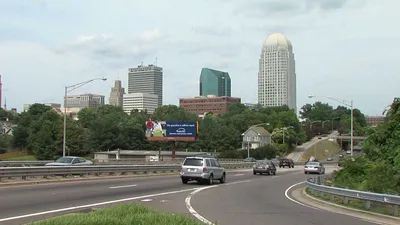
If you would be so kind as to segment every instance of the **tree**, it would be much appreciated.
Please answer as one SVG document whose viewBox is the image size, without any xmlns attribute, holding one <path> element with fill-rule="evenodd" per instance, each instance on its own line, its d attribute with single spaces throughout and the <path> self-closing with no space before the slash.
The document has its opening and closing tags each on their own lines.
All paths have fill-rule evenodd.
<svg viewBox="0 0 400 225">
<path fill-rule="evenodd" d="M 0 154 L 6 153 L 8 149 L 9 150 L 11 148 L 12 144 L 12 136 L 8 135 L 3 134 L 5 135 L 0 135 Z"/>
<path fill-rule="evenodd" d="M 165 121 L 174 121 L 191 122 L 196 121 L 198 117 L 197 115 L 192 113 L 186 112 L 183 108 L 173 105 L 166 105 L 158 108 L 157 108 L 152 116 L 153 121 L 154 120 Z"/>
<path fill-rule="evenodd" d="M 307 104 L 302 107 L 300 113 L 302 119 L 308 119 L 306 120 L 316 121 L 318 120 L 323 121 L 332 118 L 333 112 L 333 107 L 328 104 L 329 103 L 323 103 L 318 101 L 313 104 Z"/>
<path fill-rule="evenodd" d="M 33 121 L 29 129 L 28 147 L 32 150 L 38 160 L 45 160 L 54 159 L 55 156 L 61 155 L 62 125 L 62 121 L 60 116 L 53 110 L 44 112 L 42 116 L 40 116 L 38 120 Z"/>
<path fill-rule="evenodd" d="M 21 113 L 19 116 L 18 126 L 13 130 L 13 143 L 14 147 L 23 148 L 28 147 L 29 131 L 30 127 L 34 121 L 37 121 L 42 115 L 48 111 L 52 110 L 52 108 L 43 104 L 34 104 L 30 106 L 28 111 L 26 112 Z"/>
<path fill-rule="evenodd" d="M 400 98 L 395 98 L 389 110 L 386 111 L 386 115 L 389 119 L 387 124 L 380 124 L 375 128 L 366 129 L 367 138 L 363 143 L 363 149 L 366 155 L 353 159 L 355 160 L 347 160 L 343 165 L 343 169 L 338 172 L 334 182 L 335 185 L 341 187 L 346 187 L 368 191 L 372 191 L 380 193 L 396 194 L 400 194 L 400 109 Z M 362 121 L 358 121 L 357 123 L 362 123 Z"/>
<path fill-rule="evenodd" d="M 267 160 L 273 159 L 279 154 L 278 151 L 275 146 L 274 146 L 270 144 L 256 149 L 252 152 L 252 157 L 262 160 L 263 159 L 269 159 Z"/>
</svg>

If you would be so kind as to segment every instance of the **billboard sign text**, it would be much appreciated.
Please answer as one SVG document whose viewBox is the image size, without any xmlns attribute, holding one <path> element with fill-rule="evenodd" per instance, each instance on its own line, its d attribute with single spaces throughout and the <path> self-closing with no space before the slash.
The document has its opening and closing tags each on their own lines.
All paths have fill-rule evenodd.
<svg viewBox="0 0 400 225">
<path fill-rule="evenodd" d="M 196 137 L 197 135 L 197 123 L 195 122 L 166 122 L 165 126 L 166 134 L 167 137 Z"/>
</svg>

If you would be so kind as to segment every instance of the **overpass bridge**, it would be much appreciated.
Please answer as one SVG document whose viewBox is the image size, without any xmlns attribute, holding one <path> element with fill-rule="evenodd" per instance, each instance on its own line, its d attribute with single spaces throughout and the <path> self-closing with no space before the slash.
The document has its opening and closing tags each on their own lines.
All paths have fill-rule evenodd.
<svg viewBox="0 0 400 225">
<path fill-rule="evenodd" d="M 351 140 L 351 136 L 347 135 L 345 136 L 331 136 L 331 138 L 334 138 L 342 140 Z M 353 140 L 358 140 L 362 141 L 360 140 L 364 140 L 367 138 L 364 136 L 353 136 Z"/>
</svg>

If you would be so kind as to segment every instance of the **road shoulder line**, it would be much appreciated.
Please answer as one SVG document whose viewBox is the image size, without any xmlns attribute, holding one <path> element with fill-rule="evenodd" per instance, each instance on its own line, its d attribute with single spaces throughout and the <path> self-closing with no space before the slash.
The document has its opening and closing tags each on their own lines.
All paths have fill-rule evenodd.
<svg viewBox="0 0 400 225">
<path fill-rule="evenodd" d="M 362 210 L 340 205 L 330 202 L 319 199 L 310 195 L 305 191 L 305 187 L 301 187 L 296 189 L 292 191 L 292 196 L 300 202 L 311 205 L 313 207 L 318 208 L 323 210 L 340 214 L 354 217 L 371 223 L 383 225 L 398 225 L 400 222 L 400 218 L 397 218 L 390 216 Z"/>
<path fill-rule="evenodd" d="M 186 207 L 191 214 L 192 215 L 197 219 L 204 223 L 204 224 L 211 225 L 216 225 L 213 223 L 203 216 L 196 211 L 191 204 L 191 200 L 195 195 L 196 194 L 204 190 L 210 189 L 213 188 L 217 188 L 223 186 L 227 186 L 237 184 L 246 183 L 251 181 L 249 180 L 245 180 L 243 181 L 239 181 L 230 183 L 214 185 L 201 188 L 199 188 L 190 193 L 185 199 L 185 203 Z"/>
</svg>

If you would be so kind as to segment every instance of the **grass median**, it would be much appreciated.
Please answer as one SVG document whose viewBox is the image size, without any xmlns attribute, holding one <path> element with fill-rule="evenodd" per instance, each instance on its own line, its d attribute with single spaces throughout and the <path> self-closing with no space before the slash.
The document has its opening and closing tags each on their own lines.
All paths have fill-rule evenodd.
<svg viewBox="0 0 400 225">
<path fill-rule="evenodd" d="M 313 145 L 309 148 L 306 151 L 302 156 L 302 161 L 306 161 L 312 156 L 316 157 L 316 159 L 321 160 L 325 160 L 330 157 L 332 157 L 336 155 L 340 152 L 340 148 L 339 144 L 334 141 L 330 141 L 325 139 L 320 141 Z"/>
<path fill-rule="evenodd" d="M 306 188 L 306 193 L 311 196 L 318 199 L 340 205 L 348 207 L 365 211 L 368 211 L 381 214 L 386 215 L 393 216 L 393 211 L 394 209 L 392 205 L 380 203 L 378 202 L 372 202 L 371 200 L 371 206 L 369 210 L 365 209 L 365 201 L 358 199 L 353 198 L 349 198 L 349 200 L 348 205 L 344 204 L 344 197 L 335 195 L 333 197 L 333 202 L 330 198 L 330 195 L 326 194 L 321 195 L 311 191 L 309 188 Z M 399 216 L 400 214 L 400 208 L 399 210 Z"/>
<path fill-rule="evenodd" d="M 201 222 L 187 215 L 181 214 L 176 214 L 156 211 L 142 204 L 122 204 L 96 210 L 88 213 L 76 213 L 64 215 L 41 221 L 30 223 L 30 225 L 112 225 L 124 225 L 128 224 L 145 225 L 165 225 L 169 224 L 190 225 L 202 225 Z"/>
</svg>

